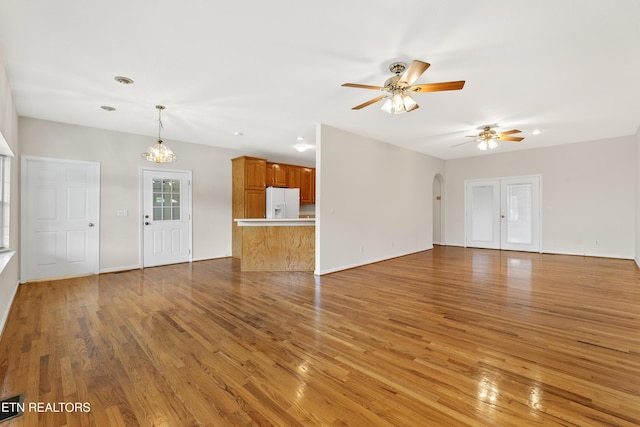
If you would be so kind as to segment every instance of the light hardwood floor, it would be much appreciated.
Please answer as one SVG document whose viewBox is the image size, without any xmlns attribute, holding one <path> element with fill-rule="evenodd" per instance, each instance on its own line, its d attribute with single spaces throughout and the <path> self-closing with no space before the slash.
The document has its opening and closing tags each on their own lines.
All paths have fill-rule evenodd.
<svg viewBox="0 0 640 427">
<path fill-rule="evenodd" d="M 223 259 L 20 286 L 0 344 L 1 397 L 24 392 L 26 402 L 89 402 L 90 412 L 29 412 L 1 426 L 193 426 L 301 426 L 415 426 L 640 425 L 640 272 L 633 261 L 443 247 L 429 251 L 317 278 L 309 273 L 241 273 L 236 261 Z"/>
</svg>

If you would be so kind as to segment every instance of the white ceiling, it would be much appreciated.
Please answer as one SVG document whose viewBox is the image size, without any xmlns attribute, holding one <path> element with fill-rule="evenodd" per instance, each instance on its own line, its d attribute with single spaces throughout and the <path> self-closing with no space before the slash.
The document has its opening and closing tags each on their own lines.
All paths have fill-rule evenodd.
<svg viewBox="0 0 640 427">
<path fill-rule="evenodd" d="M 0 0 L 0 53 L 6 65 L 19 115 L 144 135 L 157 136 L 157 104 L 165 104 L 163 138 L 239 149 L 248 154 L 263 153 L 275 158 L 284 156 L 312 161 L 314 150 L 301 154 L 293 150 L 298 135 L 315 144 L 315 123 L 322 123 L 445 159 L 485 154 L 471 143 L 453 148 L 484 124 L 499 124 L 498 130 L 521 129 L 526 140 L 518 144 L 503 142 L 493 153 L 635 134 L 640 124 L 640 0 L 403 0 L 398 1 L 362 0 L 285 1 L 139 0 L 88 1 L 84 0 Z M 388 115 L 380 110 L 381 102 L 355 112 L 350 108 L 381 94 L 374 91 L 341 87 L 344 82 L 380 85 L 391 75 L 387 66 L 398 59 L 409 63 L 415 58 L 432 64 L 415 84 L 466 79 L 464 90 L 414 95 L 421 108 L 405 115 Z M 128 86 L 114 82 L 114 75 L 130 76 L 136 83 Z M 101 104 L 116 107 L 114 113 L 101 110 Z M 532 136 L 533 129 L 541 129 L 541 135 Z"/>
</svg>

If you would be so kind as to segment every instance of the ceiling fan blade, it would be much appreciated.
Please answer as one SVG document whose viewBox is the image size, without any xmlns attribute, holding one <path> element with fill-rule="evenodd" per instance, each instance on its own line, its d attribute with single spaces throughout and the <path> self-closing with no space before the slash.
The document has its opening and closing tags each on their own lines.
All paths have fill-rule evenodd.
<svg viewBox="0 0 640 427">
<path fill-rule="evenodd" d="M 361 88 L 365 89 L 378 90 L 383 90 L 384 88 L 379 86 L 365 85 L 361 84 L 345 83 L 340 86 L 346 87 Z"/>
<path fill-rule="evenodd" d="M 525 138 L 521 137 L 515 137 L 505 136 L 501 136 L 497 139 L 500 141 L 506 141 L 519 142 L 523 140 Z"/>
<path fill-rule="evenodd" d="M 387 95 L 383 95 L 368 101 L 364 103 L 359 105 L 352 108 L 352 110 L 358 110 L 368 106 L 377 102 L 387 97 Z"/>
<path fill-rule="evenodd" d="M 503 136 L 504 136 L 517 133 L 519 133 L 522 131 L 518 130 L 515 129 L 513 130 L 502 132 L 498 135 Z"/>
<path fill-rule="evenodd" d="M 407 90 L 415 92 L 434 92 L 438 91 L 459 90 L 464 87 L 465 81 L 454 81 L 450 82 L 446 82 L 426 84 L 416 85 L 412 86 Z"/>
<path fill-rule="evenodd" d="M 452 146 L 449 147 L 452 148 L 466 144 L 471 143 L 476 141 L 464 141 L 466 142 L 459 143 Z"/>
<path fill-rule="evenodd" d="M 430 64 L 418 60 L 414 60 L 409 67 L 405 71 L 401 77 L 397 84 L 400 86 L 409 86 L 426 71 Z"/>
</svg>

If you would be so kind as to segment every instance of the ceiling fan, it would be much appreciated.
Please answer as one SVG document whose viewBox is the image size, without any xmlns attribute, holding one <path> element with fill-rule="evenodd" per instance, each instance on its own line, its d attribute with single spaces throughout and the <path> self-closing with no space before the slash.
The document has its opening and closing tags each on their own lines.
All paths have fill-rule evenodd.
<svg viewBox="0 0 640 427">
<path fill-rule="evenodd" d="M 387 93 L 352 108 L 354 110 L 358 110 L 368 106 L 384 99 L 386 100 L 381 109 L 386 112 L 392 114 L 399 114 L 417 109 L 419 106 L 410 95 L 411 93 L 430 92 L 453 90 L 459 90 L 463 88 L 465 81 L 458 81 L 424 84 L 413 85 L 414 81 L 418 79 L 430 65 L 429 64 L 415 59 L 408 68 L 404 62 L 394 62 L 389 66 L 389 70 L 395 75 L 386 80 L 383 86 L 377 86 L 349 83 L 341 84 L 345 87 L 350 87 L 384 91 Z"/>
<path fill-rule="evenodd" d="M 478 128 L 482 131 L 477 135 L 470 135 L 466 137 L 475 138 L 475 142 L 479 142 L 477 147 L 481 150 L 493 149 L 497 147 L 497 141 L 503 141 L 518 142 L 522 141 L 525 137 L 509 136 L 521 132 L 521 131 L 515 129 L 498 133 L 495 129 L 491 129 L 497 125 L 489 125 Z M 453 144 L 452 148 L 457 146 L 466 144 L 473 141 L 469 141 L 454 145 Z"/>
</svg>

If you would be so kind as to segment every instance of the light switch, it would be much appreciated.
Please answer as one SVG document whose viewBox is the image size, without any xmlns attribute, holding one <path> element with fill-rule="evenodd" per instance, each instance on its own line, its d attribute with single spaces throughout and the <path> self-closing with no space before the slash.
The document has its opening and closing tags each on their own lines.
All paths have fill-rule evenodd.
<svg viewBox="0 0 640 427">
<path fill-rule="evenodd" d="M 128 216 L 128 210 L 118 210 L 117 212 L 117 216 L 120 217 Z"/>
</svg>

